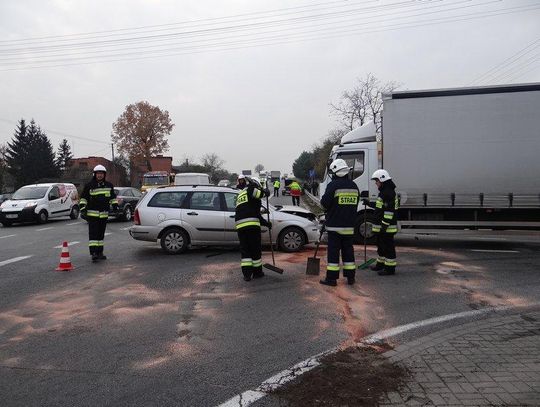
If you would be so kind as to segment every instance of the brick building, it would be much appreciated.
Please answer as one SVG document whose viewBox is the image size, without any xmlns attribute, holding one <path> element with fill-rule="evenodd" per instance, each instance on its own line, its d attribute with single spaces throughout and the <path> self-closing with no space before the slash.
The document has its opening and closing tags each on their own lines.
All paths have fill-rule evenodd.
<svg viewBox="0 0 540 407">
<path fill-rule="evenodd" d="M 64 180 L 74 183 L 78 188 L 81 187 L 91 179 L 93 168 L 98 165 L 103 165 L 107 170 L 107 179 L 116 186 L 126 186 L 127 175 L 124 167 L 118 165 L 103 157 L 89 156 L 91 157 L 75 158 L 69 161 L 67 170 L 64 176 Z"/>
</svg>

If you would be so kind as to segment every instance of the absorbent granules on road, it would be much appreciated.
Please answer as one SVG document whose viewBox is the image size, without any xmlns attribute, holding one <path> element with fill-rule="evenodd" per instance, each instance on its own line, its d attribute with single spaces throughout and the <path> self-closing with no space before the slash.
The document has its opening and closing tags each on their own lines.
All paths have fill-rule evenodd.
<svg viewBox="0 0 540 407">
<path fill-rule="evenodd" d="M 370 406 L 378 406 L 380 397 L 389 392 L 397 391 L 402 387 L 409 376 L 409 372 L 400 365 L 392 363 L 385 357 L 381 355 L 381 351 L 388 350 L 369 346 L 348 348 L 321 359 L 319 366 L 301 376 L 297 379 L 275 390 L 272 394 L 285 402 L 287 406 Z"/>
</svg>

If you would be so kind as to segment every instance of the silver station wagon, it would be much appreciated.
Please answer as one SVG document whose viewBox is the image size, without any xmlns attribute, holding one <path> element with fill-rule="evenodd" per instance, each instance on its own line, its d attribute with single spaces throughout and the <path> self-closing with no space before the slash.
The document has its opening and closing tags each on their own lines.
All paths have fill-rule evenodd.
<svg viewBox="0 0 540 407">
<path fill-rule="evenodd" d="M 174 254 L 185 252 L 190 246 L 230 246 L 239 245 L 234 219 L 236 198 L 239 191 L 233 188 L 204 185 L 157 188 L 151 190 L 141 198 L 134 214 L 134 225 L 129 230 L 130 235 L 136 240 L 160 242 L 161 246 L 167 253 Z M 274 242 L 282 251 L 289 252 L 299 251 L 305 244 L 318 241 L 320 226 L 315 216 L 304 216 L 287 213 L 286 208 L 277 208 L 270 205 L 270 218 L 273 225 L 272 232 Z M 267 228 L 261 227 L 263 245 L 269 245 L 269 236 Z M 267 213 L 266 204 L 263 200 L 261 212 L 266 219 Z"/>
</svg>

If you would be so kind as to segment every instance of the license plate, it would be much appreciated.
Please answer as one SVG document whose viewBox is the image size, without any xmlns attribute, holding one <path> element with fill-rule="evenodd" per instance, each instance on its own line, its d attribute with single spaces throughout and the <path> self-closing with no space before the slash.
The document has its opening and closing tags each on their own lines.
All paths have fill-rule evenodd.
<svg viewBox="0 0 540 407">
<path fill-rule="evenodd" d="M 4 216 L 8 219 L 14 219 L 18 218 L 18 215 L 16 214 L 7 214 Z"/>
</svg>

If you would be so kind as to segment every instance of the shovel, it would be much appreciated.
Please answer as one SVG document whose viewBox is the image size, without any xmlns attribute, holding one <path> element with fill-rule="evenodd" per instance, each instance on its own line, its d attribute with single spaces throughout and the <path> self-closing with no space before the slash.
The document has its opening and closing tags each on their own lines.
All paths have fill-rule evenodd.
<svg viewBox="0 0 540 407">
<path fill-rule="evenodd" d="M 356 268 L 361 269 L 366 269 L 377 260 L 375 258 L 367 259 L 367 236 L 366 238 L 367 230 L 367 206 L 364 202 L 364 220 L 363 224 L 364 250 L 364 263 L 361 264 Z"/>
<path fill-rule="evenodd" d="M 317 256 L 318 251 L 319 247 L 325 228 L 324 224 L 321 230 L 320 235 L 318 240 L 316 244 L 316 249 L 313 257 L 308 257 L 307 261 L 306 272 L 307 275 L 319 275 L 320 273 L 320 260 Z"/>
<path fill-rule="evenodd" d="M 271 227 L 268 227 L 270 242 L 271 251 L 272 257 L 272 264 L 266 263 L 263 264 L 263 267 L 279 274 L 283 274 L 284 270 L 280 268 L 275 265 L 275 261 L 272 236 Z M 266 199 L 267 207 L 267 218 L 269 224 L 270 222 L 270 215 L 269 200 L 267 195 Z"/>
</svg>

